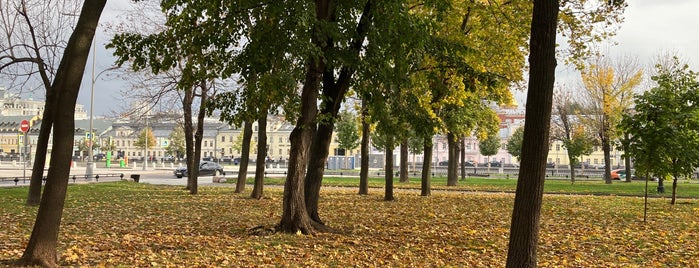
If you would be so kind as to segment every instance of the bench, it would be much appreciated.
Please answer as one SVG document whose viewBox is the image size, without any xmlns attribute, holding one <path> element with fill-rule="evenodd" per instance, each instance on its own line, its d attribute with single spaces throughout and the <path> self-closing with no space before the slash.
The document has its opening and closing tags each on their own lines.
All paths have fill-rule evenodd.
<svg viewBox="0 0 699 268">
<path fill-rule="evenodd" d="M 467 175 L 471 177 L 488 177 L 491 175 L 488 173 L 468 173 Z"/>
</svg>

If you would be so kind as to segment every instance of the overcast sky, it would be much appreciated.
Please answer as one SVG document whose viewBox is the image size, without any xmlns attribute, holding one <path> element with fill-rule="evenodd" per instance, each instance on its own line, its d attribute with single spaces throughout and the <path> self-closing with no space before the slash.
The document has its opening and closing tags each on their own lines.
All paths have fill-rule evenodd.
<svg viewBox="0 0 699 268">
<path fill-rule="evenodd" d="M 646 66 L 652 66 L 653 57 L 664 51 L 671 51 L 677 53 L 690 64 L 691 69 L 699 71 L 699 12 L 699 0 L 627 0 L 629 6 L 625 13 L 625 21 L 618 33 L 613 39 L 618 45 L 610 47 L 608 56 L 623 55 L 638 56 L 640 62 Z M 121 94 L 121 88 L 124 84 L 113 81 L 106 75 L 101 75 L 95 83 L 94 98 L 94 116 L 110 115 L 112 111 L 123 111 L 125 103 Z M 103 49 L 108 37 L 104 32 L 99 31 L 97 35 L 97 59 L 94 72 L 99 73 L 113 64 L 113 59 L 110 52 Z M 90 57 L 79 96 L 78 103 L 83 104 L 89 113 L 90 105 L 92 60 Z M 101 22 L 112 19 L 127 6 L 128 0 L 108 1 Z M 575 79 L 575 75 L 571 75 L 570 68 L 560 65 L 557 69 L 557 82 L 571 83 L 564 80 Z"/>
</svg>

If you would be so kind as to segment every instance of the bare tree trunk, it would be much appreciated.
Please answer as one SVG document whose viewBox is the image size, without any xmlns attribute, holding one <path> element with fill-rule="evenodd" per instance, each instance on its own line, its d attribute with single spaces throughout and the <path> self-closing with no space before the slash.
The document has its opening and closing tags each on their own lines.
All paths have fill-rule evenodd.
<svg viewBox="0 0 699 268">
<path fill-rule="evenodd" d="M 361 159 L 359 192 L 360 195 L 368 195 L 368 177 L 369 161 L 369 157 L 370 127 L 367 121 L 368 119 L 368 108 L 366 102 L 368 101 L 364 100 L 362 102 L 361 120 L 362 122 L 362 127 L 361 154 Z"/>
<path fill-rule="evenodd" d="M 529 82 L 525 120 L 524 138 L 522 146 L 521 166 L 517 186 L 512 217 L 506 267 L 510 268 L 537 267 L 537 249 L 539 234 L 539 227 L 548 148 L 553 90 L 556 63 L 555 52 L 557 18 L 559 10 L 558 0 L 534 0 L 529 61 L 530 65 Z"/>
<path fill-rule="evenodd" d="M 631 169 L 631 160 L 629 155 L 625 155 L 627 156 L 624 158 L 625 162 L 625 166 L 626 182 L 631 182 L 632 180 L 633 175 Z M 629 152 L 629 150 L 628 145 L 625 145 L 624 148 L 624 152 Z M 628 134 L 625 134 L 626 141 L 630 139 Z"/>
<path fill-rule="evenodd" d="M 400 146 L 400 174 L 399 181 L 403 183 L 405 183 L 409 182 L 408 165 L 408 138 L 404 138 Z"/>
<path fill-rule="evenodd" d="M 462 181 L 465 180 L 466 174 L 465 160 L 466 156 L 465 151 L 465 139 L 466 138 L 462 137 L 460 139 L 461 146 L 460 147 L 460 157 L 461 159 L 460 164 L 461 179 Z"/>
<path fill-rule="evenodd" d="M 447 186 L 456 186 L 458 181 L 457 171 L 459 162 L 458 159 L 458 152 L 459 150 L 458 141 L 455 135 L 451 133 L 447 133 L 448 147 L 448 151 L 447 182 Z"/>
<path fill-rule="evenodd" d="M 254 183 L 253 190 L 251 194 L 251 198 L 257 199 L 261 199 L 263 196 L 263 188 L 265 173 L 267 150 L 267 137 L 266 133 L 267 117 L 267 108 L 263 107 L 260 111 L 265 111 L 260 113 L 260 117 L 258 119 L 258 141 L 257 146 L 256 167 L 255 178 Z"/>
<path fill-rule="evenodd" d="M 192 173 L 195 168 L 194 141 L 194 130 L 192 118 L 192 107 L 194 96 L 194 88 L 184 89 L 184 95 L 182 99 L 183 105 L 183 111 L 185 142 L 185 149 L 187 172 L 187 184 L 186 189 L 189 190 L 191 189 L 191 182 L 189 178 L 192 176 Z"/>
<path fill-rule="evenodd" d="M 53 125 L 53 115 L 58 104 L 56 103 L 57 95 L 54 90 L 47 89 L 46 100 L 36 147 L 28 194 L 27 203 L 28 206 L 34 206 L 39 205 L 41 198 L 41 191 L 47 152 L 48 143 L 51 133 Z"/>
<path fill-rule="evenodd" d="M 239 169 L 235 193 L 241 193 L 244 191 L 246 182 L 249 162 L 251 142 L 252 137 L 253 133 L 252 126 L 253 125 L 251 121 L 245 121 L 243 128 L 243 136 L 241 158 L 239 164 Z"/>
<path fill-rule="evenodd" d="M 385 188 L 384 201 L 394 201 L 393 190 L 393 184 L 394 180 L 393 169 L 393 149 L 387 146 L 385 149 L 385 161 L 386 159 L 385 168 Z"/>
<path fill-rule="evenodd" d="M 612 183 L 611 174 L 611 166 L 610 162 L 611 154 L 610 156 L 611 147 L 610 142 L 608 138 L 606 138 L 602 140 L 602 147 L 604 155 L 604 161 L 605 165 L 604 170 L 604 176 L 605 184 L 610 184 Z"/>
<path fill-rule="evenodd" d="M 431 172 L 430 174 L 433 146 L 432 141 L 426 138 L 424 144 L 424 155 L 422 172 L 421 181 L 421 196 L 431 196 Z"/>
<path fill-rule="evenodd" d="M 344 101 L 346 92 L 349 90 L 351 79 L 355 71 L 353 67 L 347 66 L 341 67 L 336 81 L 335 76 L 335 68 L 323 66 L 323 90 L 322 94 L 323 98 L 322 109 L 319 116 L 324 119 L 319 124 L 316 132 L 313 137 L 313 141 L 310 146 L 310 156 L 305 181 L 305 199 L 307 210 L 311 219 L 316 223 L 316 228 L 325 228 L 318 214 L 318 202 L 325 165 L 327 159 L 335 121 L 339 112 L 340 106 Z M 364 41 L 368 32 L 372 17 L 372 1 L 366 1 L 364 8 L 356 28 L 356 34 L 350 44 L 350 51 L 358 58 Z M 316 3 L 323 7 L 316 10 L 320 19 L 335 23 L 335 8 L 332 1 L 320 1 Z M 325 47 L 330 49 L 334 45 L 331 38 L 329 38 Z"/>
<path fill-rule="evenodd" d="M 322 183 L 322 179 L 329 150 L 328 149 L 332 136 L 334 121 L 333 119 L 329 119 L 330 122 L 324 122 L 319 124 L 310 147 L 310 158 L 308 162 L 305 185 L 305 200 L 307 210 L 311 219 L 320 225 L 324 224 L 319 215 L 318 210 L 319 194 Z"/>
<path fill-rule="evenodd" d="M 677 176 L 673 176 L 672 191 L 672 195 L 670 204 L 675 205 L 676 203 L 677 184 Z"/>
<path fill-rule="evenodd" d="M 70 161 L 73 147 L 75 106 L 92 40 L 106 0 L 85 1 L 75 29 L 69 40 L 51 89 L 57 93 L 57 104 L 54 116 L 54 139 L 50 169 L 48 175 L 46 186 L 41 199 L 35 223 L 29 241 L 21 259 L 22 263 L 52 267 L 57 266 L 57 256 L 56 247 L 58 243 L 58 236 L 67 189 L 70 171 Z"/>
<path fill-rule="evenodd" d="M 318 112 L 317 107 L 318 90 L 325 67 L 324 63 L 319 60 L 310 60 L 306 72 L 304 84 L 301 95 L 301 108 L 300 115 L 295 126 L 290 135 L 290 151 L 287 175 L 284 187 L 283 206 L 283 211 L 280 223 L 276 226 L 279 231 L 290 233 L 295 233 L 299 231 L 305 234 L 310 234 L 314 232 L 306 207 L 305 200 L 305 190 L 304 181 L 307 164 L 310 143 L 316 130 L 315 118 Z"/>
<path fill-rule="evenodd" d="M 201 156 L 201 146 L 203 138 L 203 133 L 206 103 L 208 102 L 208 87 L 204 80 L 201 85 L 200 105 L 198 110 L 197 123 L 197 129 L 194 136 L 194 154 L 193 165 L 194 169 L 190 171 L 189 170 L 188 183 L 190 194 L 198 194 L 198 179 Z"/>
</svg>

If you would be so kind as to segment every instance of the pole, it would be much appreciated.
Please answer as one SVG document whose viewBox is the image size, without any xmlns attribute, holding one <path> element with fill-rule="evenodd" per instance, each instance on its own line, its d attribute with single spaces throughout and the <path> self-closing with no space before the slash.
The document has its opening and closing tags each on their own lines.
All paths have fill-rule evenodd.
<svg viewBox="0 0 699 268">
<path fill-rule="evenodd" d="M 147 170 L 148 158 L 148 118 L 147 115 L 145 119 L 146 123 L 146 126 L 144 132 L 144 137 L 145 135 L 144 141 L 145 139 L 144 148 L 145 149 L 144 158 L 143 169 L 141 170 Z"/>
<path fill-rule="evenodd" d="M 92 46 L 93 50 L 92 61 L 92 79 L 90 99 L 90 109 L 89 126 L 88 130 L 89 134 L 88 147 L 88 161 L 86 167 L 86 180 L 90 181 L 92 177 L 94 172 L 93 151 L 93 138 L 94 134 L 93 129 L 93 120 L 94 98 L 95 75 L 96 47 L 95 38 L 93 38 L 93 42 Z"/>
</svg>

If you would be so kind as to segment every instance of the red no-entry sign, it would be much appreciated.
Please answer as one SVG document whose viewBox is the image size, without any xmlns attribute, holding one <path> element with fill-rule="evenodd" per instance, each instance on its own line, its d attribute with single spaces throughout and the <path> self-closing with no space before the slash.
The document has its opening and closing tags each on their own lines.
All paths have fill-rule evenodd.
<svg viewBox="0 0 699 268">
<path fill-rule="evenodd" d="M 30 127 L 29 122 L 28 120 L 22 120 L 20 124 L 20 130 L 25 133 L 29 130 Z"/>
</svg>

